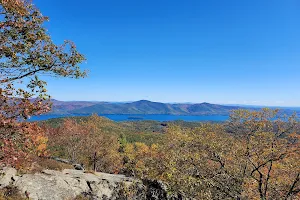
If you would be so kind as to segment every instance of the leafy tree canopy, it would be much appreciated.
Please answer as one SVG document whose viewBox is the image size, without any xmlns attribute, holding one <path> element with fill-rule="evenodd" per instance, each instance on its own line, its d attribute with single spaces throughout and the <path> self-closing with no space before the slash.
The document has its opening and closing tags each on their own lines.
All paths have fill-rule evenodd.
<svg viewBox="0 0 300 200">
<path fill-rule="evenodd" d="M 43 137 L 43 134 L 37 126 L 18 121 L 22 119 L 26 119 L 30 116 L 40 114 L 46 112 L 50 109 L 50 97 L 47 93 L 46 87 L 47 82 L 40 79 L 41 76 L 48 76 L 78 78 L 86 76 L 86 71 L 82 71 L 79 66 L 85 59 L 83 55 L 78 52 L 75 45 L 71 41 L 66 41 L 61 45 L 54 44 L 47 32 L 44 26 L 44 22 L 48 20 L 34 5 L 31 1 L 23 0 L 0 0 L 0 134 L 0 163 L 11 163 L 20 160 L 19 158 L 27 158 L 28 153 L 34 152 L 36 147 L 39 151 L 46 148 L 44 143 L 47 139 Z M 41 155 L 42 151 L 37 154 Z"/>
<path fill-rule="evenodd" d="M 49 98 L 45 87 L 47 83 L 39 79 L 40 75 L 45 75 L 59 77 L 65 77 L 78 78 L 86 76 L 86 72 L 80 70 L 78 64 L 82 63 L 85 59 L 83 55 L 78 52 L 74 44 L 70 41 L 66 41 L 61 45 L 54 44 L 43 25 L 49 19 L 41 14 L 41 13 L 31 2 L 23 0 L 0 0 L 0 78 L 1 88 L 0 93 L 1 103 L 2 117 L 12 117 L 21 116 L 25 118 L 29 115 L 42 110 L 40 101 Z M 11 98 L 22 98 L 23 102 L 17 101 L 13 101 L 19 105 L 11 109 Z M 35 102 L 29 101 L 29 98 L 39 97 Z"/>
</svg>

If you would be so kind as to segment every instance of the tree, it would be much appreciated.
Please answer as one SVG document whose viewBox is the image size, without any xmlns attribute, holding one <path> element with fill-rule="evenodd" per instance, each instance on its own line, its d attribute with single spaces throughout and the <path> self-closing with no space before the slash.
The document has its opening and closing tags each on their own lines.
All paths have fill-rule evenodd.
<svg viewBox="0 0 300 200">
<path fill-rule="evenodd" d="M 235 152 L 236 145 L 234 139 L 226 135 L 222 131 L 222 126 L 215 124 L 202 124 L 200 127 L 191 129 L 177 126 L 168 126 L 164 142 L 160 145 L 155 145 L 148 146 L 142 143 L 128 144 L 125 149 L 125 153 L 127 160 L 125 166 L 128 171 L 132 171 L 134 175 L 142 178 L 155 179 L 159 179 L 168 184 L 168 188 L 171 193 L 181 193 L 190 198 L 201 199 L 230 199 L 234 198 L 240 189 L 235 187 L 237 181 L 234 176 L 235 172 L 224 164 L 235 162 L 231 155 Z"/>
<path fill-rule="evenodd" d="M 86 71 L 81 71 L 78 65 L 85 60 L 84 56 L 78 52 L 74 44 L 70 41 L 66 41 L 60 46 L 54 44 L 43 25 L 48 18 L 42 15 L 40 11 L 29 1 L 25 0 L 0 0 L 0 101 L 0 147 L 3 152 L 4 143 L 14 143 L 14 137 L 23 138 L 24 132 L 22 127 L 26 126 L 26 123 L 20 123 L 19 120 L 26 119 L 31 116 L 47 112 L 50 108 L 50 97 L 47 93 L 46 87 L 47 83 L 39 78 L 42 76 L 49 76 L 78 78 L 86 76 Z"/>
<path fill-rule="evenodd" d="M 297 127 L 298 121 L 295 115 L 288 117 L 279 114 L 278 110 L 263 109 L 262 111 L 255 111 L 239 110 L 232 113 L 230 121 L 228 125 L 230 132 L 235 134 L 235 137 L 239 140 L 244 152 L 240 157 L 240 170 L 244 172 L 242 177 L 244 184 L 242 196 L 252 199 L 259 199 L 263 200 L 270 199 L 296 199 L 300 198 L 300 181 L 299 177 L 300 171 L 300 136 Z"/>
<path fill-rule="evenodd" d="M 96 171 L 100 171 L 110 173 L 118 173 L 122 167 L 122 162 L 121 156 L 119 152 L 120 148 L 120 144 L 116 135 L 114 135 L 110 132 L 104 131 L 105 123 L 112 123 L 108 120 L 105 120 L 104 118 L 94 114 L 87 119 L 87 120 L 80 123 L 82 127 L 88 130 L 89 136 L 85 138 L 85 142 L 82 148 L 83 161 L 84 160 L 88 159 L 88 164 Z"/>
<path fill-rule="evenodd" d="M 96 115 L 93 115 L 82 120 L 68 119 L 64 119 L 64 122 L 59 126 L 55 128 L 44 125 L 44 129 L 49 137 L 49 148 L 52 152 L 54 156 L 65 158 L 74 163 L 80 163 L 84 164 L 86 169 L 92 169 L 96 171 L 100 171 L 110 173 L 117 173 L 122 167 L 122 159 L 119 152 L 120 148 L 120 144 L 116 135 L 111 134 L 111 132 L 107 133 L 103 130 L 104 124 L 108 121 Z"/>
<path fill-rule="evenodd" d="M 274 110 L 264 109 L 260 111 L 237 110 L 233 112 L 229 122 L 224 124 L 202 124 L 195 128 L 187 128 L 176 126 L 168 126 L 165 139 L 161 144 L 153 148 L 142 143 L 127 144 L 124 151 L 127 159 L 125 167 L 135 175 L 141 178 L 159 179 L 168 184 L 171 192 L 180 192 L 188 197 L 198 199 L 252 199 L 269 200 L 284 199 L 288 200 L 300 198 L 300 137 L 297 116 L 286 117 Z"/>
</svg>

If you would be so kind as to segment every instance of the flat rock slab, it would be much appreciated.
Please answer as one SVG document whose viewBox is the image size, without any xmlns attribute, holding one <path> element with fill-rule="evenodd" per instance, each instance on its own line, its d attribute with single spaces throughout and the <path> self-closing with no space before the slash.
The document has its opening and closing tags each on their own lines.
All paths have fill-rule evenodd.
<svg viewBox="0 0 300 200">
<path fill-rule="evenodd" d="M 62 171 L 44 170 L 42 172 L 33 174 L 18 174 L 17 170 L 13 168 L 3 168 L 0 172 L 0 189 L 9 186 L 16 186 L 22 194 L 27 196 L 32 200 L 71 200 L 80 195 L 86 196 L 93 200 L 127 200 L 177 200 L 190 199 L 188 198 L 183 198 L 182 195 L 178 196 L 178 194 L 170 196 L 168 194 L 166 185 L 160 181 L 152 180 L 143 180 L 143 181 L 122 175 L 118 175 L 103 173 L 85 173 L 84 171 L 67 169 Z"/>
<path fill-rule="evenodd" d="M 102 173 L 85 173 L 82 171 L 66 169 L 61 172 L 52 170 L 45 170 L 40 173 L 32 174 L 17 175 L 17 171 L 12 168 L 5 168 L 0 171 L 0 187 L 5 187 L 11 184 L 17 187 L 23 194 L 27 193 L 32 200 L 58 200 L 73 199 L 77 196 L 83 194 L 92 194 L 94 199 L 119 199 L 119 191 L 135 183 L 135 184 L 139 182 L 138 180 L 121 175 L 117 175 Z"/>
</svg>

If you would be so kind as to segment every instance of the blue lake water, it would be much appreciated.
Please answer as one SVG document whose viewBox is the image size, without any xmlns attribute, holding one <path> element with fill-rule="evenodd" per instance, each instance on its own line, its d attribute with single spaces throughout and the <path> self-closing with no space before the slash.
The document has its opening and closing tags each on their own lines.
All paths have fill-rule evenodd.
<svg viewBox="0 0 300 200">
<path fill-rule="evenodd" d="M 177 115 L 117 115 L 113 114 L 115 115 L 99 115 L 110 119 L 114 121 L 130 121 L 145 120 L 166 121 L 184 120 L 185 121 L 211 121 L 220 122 L 225 121 L 229 119 L 229 116 L 219 115 L 213 115 L 197 116 Z M 55 118 L 67 117 L 74 116 L 88 116 L 90 115 L 86 115 L 80 114 L 82 115 L 46 115 L 36 116 L 32 117 L 29 121 L 37 121 L 50 119 Z"/>
</svg>

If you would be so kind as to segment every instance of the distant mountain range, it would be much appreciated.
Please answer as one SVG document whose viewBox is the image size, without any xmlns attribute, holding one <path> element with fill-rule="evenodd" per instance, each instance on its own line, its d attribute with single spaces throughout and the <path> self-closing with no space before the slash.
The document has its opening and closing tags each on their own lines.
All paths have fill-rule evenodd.
<svg viewBox="0 0 300 200">
<path fill-rule="evenodd" d="M 244 109 L 260 109 L 260 108 L 237 106 L 222 105 L 206 103 L 199 103 L 195 104 L 187 103 L 166 103 L 154 102 L 146 100 L 142 100 L 133 102 L 126 102 L 122 103 L 114 102 L 103 102 L 81 101 L 64 101 L 52 100 L 53 104 L 52 110 L 50 114 L 90 114 L 95 113 L 100 114 L 157 114 L 180 115 L 228 115 L 231 110 Z M 284 113 L 290 114 L 294 111 L 288 109 L 284 109 Z"/>
</svg>

